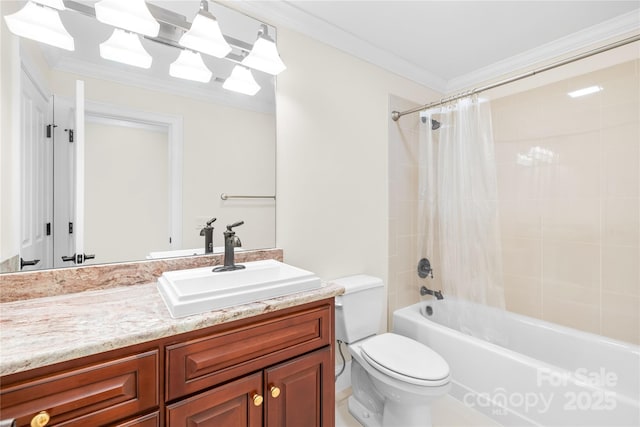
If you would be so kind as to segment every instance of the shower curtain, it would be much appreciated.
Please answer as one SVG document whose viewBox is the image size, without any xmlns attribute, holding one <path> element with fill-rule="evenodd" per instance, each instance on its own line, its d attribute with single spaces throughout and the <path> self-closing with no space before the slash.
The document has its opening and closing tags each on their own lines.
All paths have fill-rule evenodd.
<svg viewBox="0 0 640 427">
<path fill-rule="evenodd" d="M 497 184 L 490 107 L 490 101 L 473 96 L 421 114 L 425 123 L 421 125 L 419 160 L 419 257 L 428 257 L 434 268 L 434 275 L 439 282 L 445 297 L 450 296 L 504 308 L 504 291 L 502 281 L 501 249 L 498 216 Z M 434 130 L 431 125 L 432 118 L 440 123 L 440 127 Z"/>
</svg>

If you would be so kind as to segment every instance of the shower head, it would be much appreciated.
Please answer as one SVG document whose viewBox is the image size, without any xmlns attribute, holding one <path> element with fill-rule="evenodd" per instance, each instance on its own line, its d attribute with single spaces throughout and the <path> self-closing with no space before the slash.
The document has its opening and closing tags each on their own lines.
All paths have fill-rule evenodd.
<svg viewBox="0 0 640 427">
<path fill-rule="evenodd" d="M 441 124 L 440 122 L 434 119 L 431 119 L 431 128 L 432 130 L 436 130 L 440 128 Z M 421 119 L 422 123 L 426 123 L 427 117 L 425 116 L 421 116 Z"/>
</svg>

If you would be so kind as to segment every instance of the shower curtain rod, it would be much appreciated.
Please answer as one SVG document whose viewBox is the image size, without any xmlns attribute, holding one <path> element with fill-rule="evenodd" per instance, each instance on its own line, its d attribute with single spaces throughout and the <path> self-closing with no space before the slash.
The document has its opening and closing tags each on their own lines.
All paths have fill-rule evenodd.
<svg viewBox="0 0 640 427">
<path fill-rule="evenodd" d="M 583 59 L 590 57 L 603 52 L 635 42 L 640 40 L 640 34 L 615 42 L 556 63 L 521 74 L 484 86 L 477 88 L 448 97 L 442 99 L 425 105 L 401 112 L 395 111 L 391 112 L 391 117 L 395 122 L 402 116 L 422 111 L 479 93 L 484 91 L 502 86 L 516 81 L 521 80 L 552 69 Z"/>
</svg>

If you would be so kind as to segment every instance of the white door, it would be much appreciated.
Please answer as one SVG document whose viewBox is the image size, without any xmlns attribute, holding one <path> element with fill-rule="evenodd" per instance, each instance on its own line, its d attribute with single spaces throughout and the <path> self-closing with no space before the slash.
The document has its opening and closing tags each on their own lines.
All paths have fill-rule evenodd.
<svg viewBox="0 0 640 427">
<path fill-rule="evenodd" d="M 52 140 L 47 138 L 47 125 L 50 124 L 51 111 L 47 97 L 40 91 L 29 77 L 23 72 L 21 76 L 21 157 L 21 243 L 20 252 L 22 271 L 52 267 L 53 241 L 51 233 L 52 211 Z"/>
<path fill-rule="evenodd" d="M 74 176 L 75 150 L 73 143 L 74 121 L 75 115 L 73 101 L 60 98 L 54 96 L 54 120 L 56 124 L 54 131 L 54 226 L 54 267 L 73 266 L 75 261 L 74 222 Z"/>
<path fill-rule="evenodd" d="M 54 102 L 55 110 L 54 116 L 57 126 L 54 133 L 55 148 L 54 157 L 55 187 L 54 192 L 55 196 L 54 207 L 55 216 L 54 233 L 54 262 L 56 267 L 72 266 L 78 264 L 83 264 L 85 260 L 84 235 L 84 108 L 84 81 L 76 81 L 76 92 L 74 102 L 56 97 Z"/>
<path fill-rule="evenodd" d="M 85 223 L 85 139 L 85 110 L 84 81 L 78 80 L 76 82 L 75 107 L 75 126 L 74 145 L 75 149 L 74 182 L 75 186 L 74 203 L 74 220 L 75 218 L 74 240 L 76 264 L 83 264 L 86 257 L 84 241 Z M 91 254 L 90 258 L 94 258 Z"/>
</svg>

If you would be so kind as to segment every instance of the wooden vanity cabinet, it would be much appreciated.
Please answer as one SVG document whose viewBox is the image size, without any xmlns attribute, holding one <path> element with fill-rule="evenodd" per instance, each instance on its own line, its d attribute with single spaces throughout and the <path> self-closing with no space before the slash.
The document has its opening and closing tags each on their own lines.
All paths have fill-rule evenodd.
<svg viewBox="0 0 640 427">
<path fill-rule="evenodd" d="M 165 394 L 167 399 L 166 418 L 168 427 L 216 425 L 287 427 L 330 427 L 334 425 L 334 358 L 332 345 L 334 338 L 334 303 L 332 299 L 283 310 L 276 315 L 256 317 L 250 324 L 232 324 L 227 328 L 189 340 L 183 340 L 166 346 Z"/>
<path fill-rule="evenodd" d="M 2 378 L 0 394 L 0 419 L 15 419 L 18 426 L 47 425 L 82 426 L 113 425 L 122 420 L 126 420 L 120 425 L 144 427 L 156 425 L 145 419 L 126 421 L 137 415 L 152 412 L 158 412 L 160 400 L 158 392 L 160 359 L 158 348 L 137 353 L 117 356 L 110 354 L 104 359 L 82 365 L 77 361 L 68 362 L 54 366 L 58 371 L 50 372 L 49 367 Z"/>
<path fill-rule="evenodd" d="M 221 324 L 153 341 L 15 374 L 0 378 L 0 420 L 15 418 L 18 426 L 29 426 L 35 417 L 51 417 L 47 425 L 82 426 L 155 427 L 164 426 L 330 427 L 334 427 L 334 299 L 330 298 L 253 317 Z"/>
</svg>

